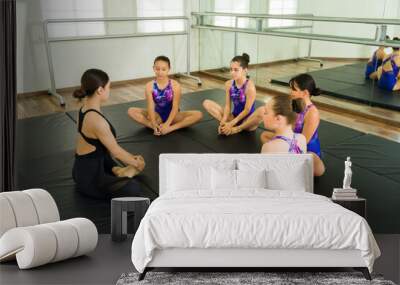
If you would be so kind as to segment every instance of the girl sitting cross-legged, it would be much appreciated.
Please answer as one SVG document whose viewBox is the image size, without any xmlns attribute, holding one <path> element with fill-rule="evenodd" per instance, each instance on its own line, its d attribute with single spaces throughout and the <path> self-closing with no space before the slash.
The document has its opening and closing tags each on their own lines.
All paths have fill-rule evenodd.
<svg viewBox="0 0 400 285">
<path fill-rule="evenodd" d="M 153 130 L 154 135 L 158 136 L 167 134 L 176 130 L 187 127 L 196 123 L 201 120 L 203 115 L 200 111 L 180 111 L 179 106 L 181 98 L 181 88 L 178 82 L 169 78 L 168 74 L 170 70 L 170 61 L 168 57 L 164 56 L 158 56 L 154 61 L 153 69 L 156 76 L 155 79 L 147 83 L 145 92 L 147 103 L 147 109 L 132 107 L 128 109 L 128 115 L 135 121 Z"/>
<path fill-rule="evenodd" d="M 230 67 L 232 79 L 225 83 L 225 89 L 226 93 L 225 100 L 225 106 L 223 107 L 211 100 L 204 100 L 203 105 L 207 112 L 219 122 L 218 133 L 226 136 L 238 133 L 244 130 L 249 131 L 255 131 L 262 120 L 263 106 L 255 110 L 256 89 L 254 83 L 249 79 L 247 79 L 247 72 L 249 61 L 249 56 L 245 53 L 241 56 L 235 56 L 230 63 Z M 231 113 L 231 105 L 233 102 L 233 109 Z"/>
</svg>

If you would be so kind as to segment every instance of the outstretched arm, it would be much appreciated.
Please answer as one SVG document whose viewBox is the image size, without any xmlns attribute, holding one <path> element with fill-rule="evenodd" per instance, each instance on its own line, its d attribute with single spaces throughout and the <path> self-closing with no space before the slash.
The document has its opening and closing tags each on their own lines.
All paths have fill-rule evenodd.
<svg viewBox="0 0 400 285">
<path fill-rule="evenodd" d="M 156 121 L 155 106 L 152 96 L 152 86 L 150 81 L 146 86 L 145 93 L 145 95 L 147 103 L 147 110 L 151 124 L 154 130 L 159 127 L 158 126 L 157 121 Z"/>
<path fill-rule="evenodd" d="M 111 154 L 112 156 L 126 164 L 131 165 L 135 167 L 141 171 L 144 167 L 144 161 L 142 156 L 138 155 L 133 155 L 122 148 L 117 142 L 115 138 L 110 129 L 109 125 L 103 118 L 96 114 L 97 118 L 91 117 L 97 121 L 92 123 L 93 127 L 93 131 L 95 135 L 107 149 Z"/>
<path fill-rule="evenodd" d="M 231 109 L 230 92 L 229 94 L 230 86 L 230 81 L 227 81 L 225 84 L 225 106 L 223 111 L 223 115 L 220 124 L 225 124 L 227 121 L 229 117 L 230 111 L 231 113 Z"/>
</svg>

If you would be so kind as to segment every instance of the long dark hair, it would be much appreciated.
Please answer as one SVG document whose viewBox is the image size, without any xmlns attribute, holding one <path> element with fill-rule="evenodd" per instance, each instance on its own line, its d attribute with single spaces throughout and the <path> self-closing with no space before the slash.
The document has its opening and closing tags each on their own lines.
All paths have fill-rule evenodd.
<svg viewBox="0 0 400 285">
<path fill-rule="evenodd" d="M 311 75 L 304 73 L 298 75 L 289 80 L 289 85 L 292 90 L 296 90 L 296 86 L 300 91 L 304 91 L 306 90 L 309 92 L 310 96 L 317 96 L 321 94 L 321 90 L 320 89 L 316 87 L 316 85 L 315 81 Z M 293 100 L 293 110 L 298 113 L 302 111 L 304 108 L 304 103 L 302 99 Z"/>
<path fill-rule="evenodd" d="M 105 87 L 109 81 L 109 77 L 106 72 L 103 71 L 99 69 L 87 69 L 83 74 L 81 78 L 81 87 L 73 92 L 73 96 L 81 100 L 85 97 L 91 97 L 96 92 L 99 87 Z"/>
</svg>

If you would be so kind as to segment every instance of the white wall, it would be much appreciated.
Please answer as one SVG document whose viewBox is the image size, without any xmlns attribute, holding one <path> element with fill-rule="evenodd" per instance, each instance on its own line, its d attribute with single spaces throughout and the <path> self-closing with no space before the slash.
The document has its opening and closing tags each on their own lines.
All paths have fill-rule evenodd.
<svg viewBox="0 0 400 285">
<path fill-rule="evenodd" d="M 186 36 L 164 36 L 162 37 L 130 38 L 123 39 L 93 40 L 51 43 L 51 49 L 57 88 L 75 86 L 79 85 L 80 77 L 84 70 L 94 67 L 104 69 L 114 81 L 153 76 L 152 65 L 155 57 L 162 54 L 170 57 L 172 65 L 172 72 L 186 72 Z M 18 93 L 30 92 L 49 89 L 50 85 L 49 71 L 43 38 L 42 22 L 45 18 L 46 0 L 39 1 L 35 0 L 17 0 L 17 89 Z M 104 0 L 104 17 L 136 17 L 136 0 Z M 197 31 L 192 34 L 191 65 L 191 70 L 198 70 Z M 136 25 L 128 24 L 116 25 L 107 25 L 107 32 L 131 33 Z M 186 1 L 187 9 L 197 10 L 198 0 Z M 90 10 L 90 0 L 78 0 L 87 2 Z M 65 2 L 75 0 L 61 0 Z"/>
<path fill-rule="evenodd" d="M 17 15 L 17 92 L 26 92 L 46 89 L 49 85 L 47 62 L 45 52 L 45 48 L 43 42 L 43 35 L 41 23 L 42 16 L 40 6 L 33 1 L 26 0 L 24 1 L 17 1 L 17 7 L 16 11 Z"/>
<path fill-rule="evenodd" d="M 324 1 L 322 6 L 320 0 L 299 0 L 299 13 L 311 13 L 317 16 L 347 17 L 362 18 L 400 18 L 400 1 L 396 0 L 346 0 Z M 369 57 L 376 47 L 329 42 L 313 41 L 312 48 L 312 56 L 321 57 L 356 58 L 362 58 Z M 374 36 L 375 32 L 375 25 L 352 24 L 315 22 L 314 27 L 314 33 L 320 34 L 337 35 L 353 37 L 361 37 L 370 38 Z M 390 26 L 387 33 L 392 37 L 400 34 L 400 27 L 394 28 L 394 26 Z M 301 53 L 305 55 L 307 50 L 306 45 L 302 45 Z"/>
<path fill-rule="evenodd" d="M 316 16 L 349 17 L 364 18 L 400 18 L 400 0 L 337 0 L 333 1 L 323 0 L 298 0 L 298 13 L 314 14 Z M 297 39 L 239 34 L 238 53 L 246 52 L 250 55 L 251 63 L 262 63 L 295 58 L 308 55 L 309 41 Z M 228 32 L 212 31 L 201 31 L 200 64 L 200 69 L 217 68 L 229 65 L 229 60 L 234 56 L 234 34 Z M 330 42 L 312 41 L 311 56 L 322 57 L 347 58 L 368 58 L 376 47 Z M 321 34 L 371 38 L 375 35 L 375 25 L 315 22 L 314 27 L 314 33 Z M 268 13 L 268 0 L 251 0 L 250 13 Z M 201 11 L 212 10 L 214 0 L 203 1 Z M 391 37 L 400 35 L 400 27 L 389 26 L 388 33 Z M 299 24 L 307 25 L 311 22 L 304 22 Z M 304 29 L 303 33 L 311 30 Z"/>
<path fill-rule="evenodd" d="M 252 35 L 248 34 L 238 33 L 238 41 L 237 54 L 239 55 L 246 51 L 250 56 L 250 64 L 270 62 L 295 58 L 299 56 L 299 40 L 295 39 Z M 228 66 L 230 61 L 235 54 L 234 49 L 234 33 L 217 31 L 202 30 L 200 33 L 200 69 L 208 69 L 224 67 Z M 268 0 L 250 0 L 249 13 L 268 13 Z M 213 0 L 201 1 L 201 11 L 211 11 L 213 8 Z"/>
</svg>

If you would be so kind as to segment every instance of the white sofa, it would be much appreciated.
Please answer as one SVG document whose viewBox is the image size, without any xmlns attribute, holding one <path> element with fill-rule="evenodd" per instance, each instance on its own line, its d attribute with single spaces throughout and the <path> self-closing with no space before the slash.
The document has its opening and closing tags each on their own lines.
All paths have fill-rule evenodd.
<svg viewBox="0 0 400 285">
<path fill-rule="evenodd" d="M 146 271 L 159 267 L 235 267 L 239 268 L 254 267 L 349 267 L 360 268 L 369 280 L 374 259 L 378 257 L 380 253 L 367 222 L 360 216 L 332 202 L 326 197 L 313 194 L 313 168 L 312 155 L 274 154 L 161 154 L 159 164 L 159 189 L 160 197 L 153 202 L 142 221 L 132 243 L 132 261 L 137 270 L 142 273 L 138 279 L 144 278 Z"/>
<path fill-rule="evenodd" d="M 95 249 L 98 239 L 98 235 L 96 227 L 90 220 L 83 218 L 76 218 L 60 221 L 58 209 L 54 200 L 48 192 L 42 189 L 28 189 L 30 190 L 5 192 L 0 193 L 0 262 L 16 259 L 20 269 L 27 269 L 62 260 L 83 255 Z"/>
</svg>

